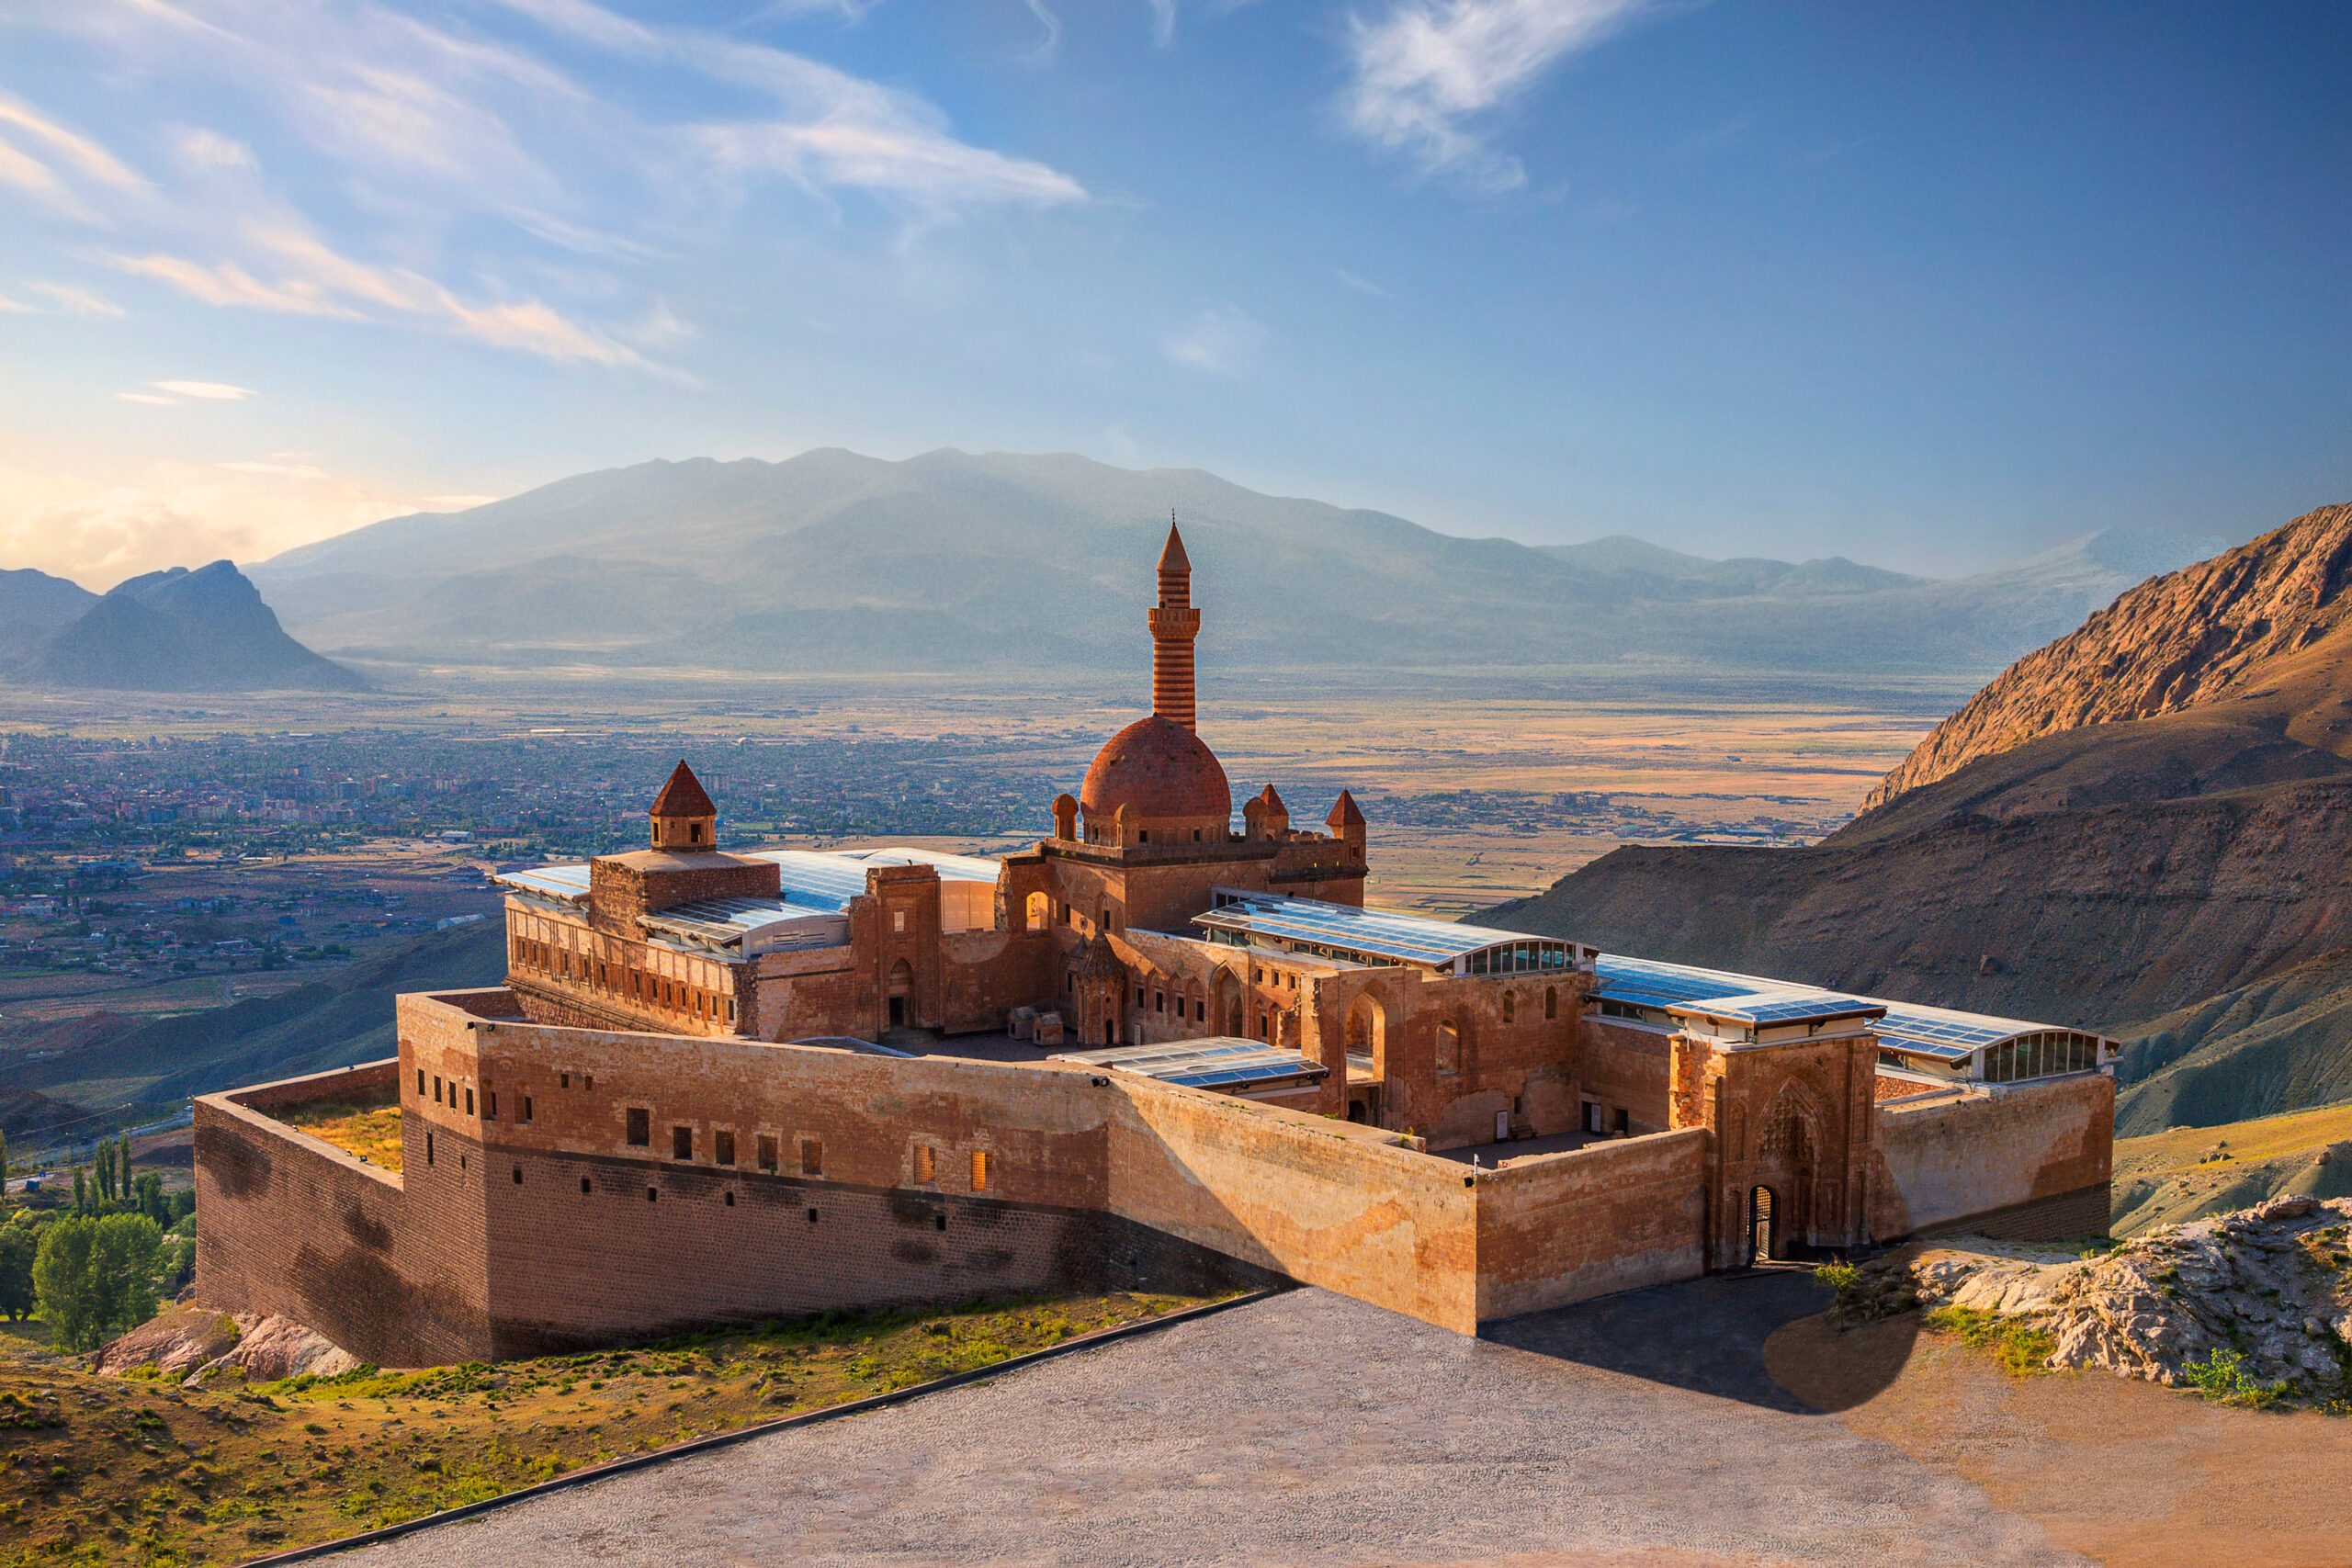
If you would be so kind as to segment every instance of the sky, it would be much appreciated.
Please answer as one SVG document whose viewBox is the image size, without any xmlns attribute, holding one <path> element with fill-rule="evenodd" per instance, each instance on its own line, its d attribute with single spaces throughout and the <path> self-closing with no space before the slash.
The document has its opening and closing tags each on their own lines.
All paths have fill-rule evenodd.
<svg viewBox="0 0 2352 1568">
<path fill-rule="evenodd" d="M 1623 0 L 0 0 L 0 567 L 38 567 L 102 589 L 135 572 L 226 557 L 247 562 L 390 514 L 467 506 L 577 472 L 666 457 L 777 457 L 833 445 L 894 459 L 933 449 L 1079 452 L 1122 467 L 1202 467 L 1252 488 L 1389 511 L 1451 533 L 1561 543 L 1623 532 L 1708 555 L 1831 556 L 1940 574 L 1981 570 L 2114 525 L 2243 539 L 2352 491 L 2352 7 L 2266 0 L 2261 6 Z"/>
</svg>

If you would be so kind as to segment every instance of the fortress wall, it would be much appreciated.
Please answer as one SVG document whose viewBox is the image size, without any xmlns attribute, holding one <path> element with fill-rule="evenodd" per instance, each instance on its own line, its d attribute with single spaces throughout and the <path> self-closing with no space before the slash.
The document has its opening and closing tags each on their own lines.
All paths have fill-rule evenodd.
<svg viewBox="0 0 2352 1568">
<path fill-rule="evenodd" d="M 2105 1234 L 2111 1168 L 2114 1083 L 2105 1074 L 2087 1074 L 2024 1086 L 1997 1094 L 1934 1100 L 1912 1106 L 1880 1104 L 1876 1111 L 1877 1170 L 1872 1182 L 1871 1235 L 1880 1240 L 1939 1231 L 1967 1230 L 2018 1238 Z"/>
<path fill-rule="evenodd" d="M 479 1020 L 429 997 L 401 998 L 403 1105 L 415 1137 L 435 1131 L 442 1172 L 453 1149 L 479 1179 L 488 1258 L 490 1330 L 496 1355 L 513 1356 L 669 1331 L 692 1324 L 785 1315 L 838 1306 L 934 1302 L 988 1295 L 1135 1288 L 1204 1290 L 1256 1281 L 1255 1270 L 1107 1212 L 1106 1130 L 1124 1100 L 1082 1072 L 940 1058 L 900 1059 L 755 1042 L 642 1035 Z M 495 1121 L 430 1100 L 434 1073 L 499 1100 Z M 645 1111 L 647 1145 L 628 1144 L 630 1110 Z M 690 1158 L 673 1159 L 678 1128 L 685 1129 Z M 720 1164 L 720 1134 L 731 1136 L 734 1165 Z M 416 1065 L 427 1070 L 428 1094 L 415 1093 Z"/>
<path fill-rule="evenodd" d="M 1685 1129 L 1525 1158 L 1476 1177 L 1476 1319 L 1510 1317 L 1620 1291 L 1697 1278 L 1704 1268 L 1704 1197 L 1710 1134 L 1702 1129 Z"/>
<path fill-rule="evenodd" d="M 1628 1111 L 1631 1130 L 1637 1134 L 1663 1131 L 1670 1125 L 1671 1032 L 1645 1029 L 1589 1014 L 1584 1021 L 1582 1045 L 1578 1059 L 1578 1084 L 1582 1098 L 1600 1102 L 1613 1127 L 1613 1111 L 1621 1107 Z"/>
<path fill-rule="evenodd" d="M 379 1093 L 397 1065 L 384 1062 L 196 1100 L 198 1299 L 224 1310 L 282 1314 L 304 1323 L 360 1357 L 388 1365 L 425 1365 L 462 1360 L 486 1353 L 489 1344 L 481 1235 L 438 1213 L 419 1213 L 404 1179 L 265 1115 L 297 1103 Z"/>
<path fill-rule="evenodd" d="M 1464 1333 L 1476 1331 L 1475 1197 L 1464 1167 L 1419 1155 L 1379 1130 L 1216 1094 L 1112 1076 L 1123 1110 L 1111 1127 L 1108 1165 L 1111 1209 L 1125 1218 L 1273 1271 Z"/>
</svg>

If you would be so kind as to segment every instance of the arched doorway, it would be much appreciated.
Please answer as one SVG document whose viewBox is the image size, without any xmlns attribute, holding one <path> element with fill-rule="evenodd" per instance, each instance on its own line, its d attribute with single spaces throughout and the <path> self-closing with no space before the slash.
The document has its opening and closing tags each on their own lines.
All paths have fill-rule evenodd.
<svg viewBox="0 0 2352 1568">
<path fill-rule="evenodd" d="M 1211 1032 L 1224 1036 L 1238 1036 L 1247 1033 L 1241 985 L 1231 970 L 1220 967 L 1213 980 L 1211 997 L 1213 1013 Z"/>
<path fill-rule="evenodd" d="M 888 1021 L 890 1027 L 896 1028 L 907 1026 L 909 999 L 912 986 L 911 969 L 908 960 L 901 958 L 895 962 L 888 972 L 886 989 Z"/>
<path fill-rule="evenodd" d="M 1752 1189 L 1749 1195 L 1748 1226 L 1751 1265 L 1771 1260 L 1776 1255 L 1776 1245 L 1785 1245 L 1775 1230 L 1776 1203 L 1772 1190 L 1768 1186 L 1758 1184 Z"/>
</svg>

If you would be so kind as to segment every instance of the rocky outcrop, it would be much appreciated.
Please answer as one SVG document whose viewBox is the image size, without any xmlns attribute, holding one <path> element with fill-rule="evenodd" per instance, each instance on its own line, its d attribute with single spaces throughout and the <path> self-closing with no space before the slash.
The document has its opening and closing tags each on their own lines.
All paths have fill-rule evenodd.
<svg viewBox="0 0 2352 1568">
<path fill-rule="evenodd" d="M 2058 732 L 2177 712 L 2256 689 L 2278 660 L 2301 652 L 2343 626 L 2352 610 L 2352 504 L 2317 510 L 2238 548 L 2129 590 L 2073 633 L 2017 661 L 1928 736 L 1866 799 L 1865 811 L 1956 772 L 1968 763 Z"/>
<path fill-rule="evenodd" d="M 2102 1256 L 2067 1258 L 2024 1247 L 1967 1239 L 1901 1251 L 1860 1269 L 1835 1309 L 1846 1322 L 1927 1306 L 1948 1306 L 2027 1329 L 2035 1337 L 2019 1339 L 2047 1369 L 2092 1368 L 2174 1386 L 2194 1386 L 2267 1402 L 2339 1404 L 2352 1398 L 2352 1253 L 2346 1253 L 2352 1201 L 2283 1196 L 2249 1210 L 2151 1231 Z"/>
<path fill-rule="evenodd" d="M 193 1384 L 230 1370 L 254 1383 L 275 1382 L 306 1373 L 321 1377 L 335 1376 L 358 1365 L 356 1359 L 303 1325 L 285 1317 L 248 1313 L 231 1314 L 192 1303 L 178 1305 L 90 1354 L 87 1370 L 103 1376 L 123 1376 L 150 1366 L 163 1377 Z"/>
</svg>

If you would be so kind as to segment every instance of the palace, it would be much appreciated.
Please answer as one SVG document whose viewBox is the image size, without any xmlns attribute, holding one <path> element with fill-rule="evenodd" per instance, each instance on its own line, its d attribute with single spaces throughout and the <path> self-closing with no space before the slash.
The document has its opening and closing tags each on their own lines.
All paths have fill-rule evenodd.
<svg viewBox="0 0 2352 1568">
<path fill-rule="evenodd" d="M 1034 848 L 995 861 L 908 849 L 723 852 L 717 807 L 683 761 L 651 804 L 647 849 L 504 874 L 510 976 L 503 988 L 401 998 L 397 1060 L 201 1099 L 198 1134 L 201 1298 L 288 1314 L 386 1365 L 504 1355 L 793 1310 L 1141 1280 L 1286 1278 L 1321 1284 L 1456 1327 L 1641 1284 L 1960 1226 L 2011 1235 L 2104 1234 L 2110 1164 L 2113 1043 L 2093 1034 L 1611 954 L 1577 942 L 1366 908 L 1366 818 L 1342 790 L 1317 830 L 1297 829 L 1272 783 L 1235 809 L 1226 770 L 1196 730 L 1192 567 L 1172 525 L 1158 565 L 1151 715 L 1112 736 Z M 355 1093 L 400 1100 L 405 1156 L 394 1176 L 285 1126 L 271 1110 Z"/>
</svg>

